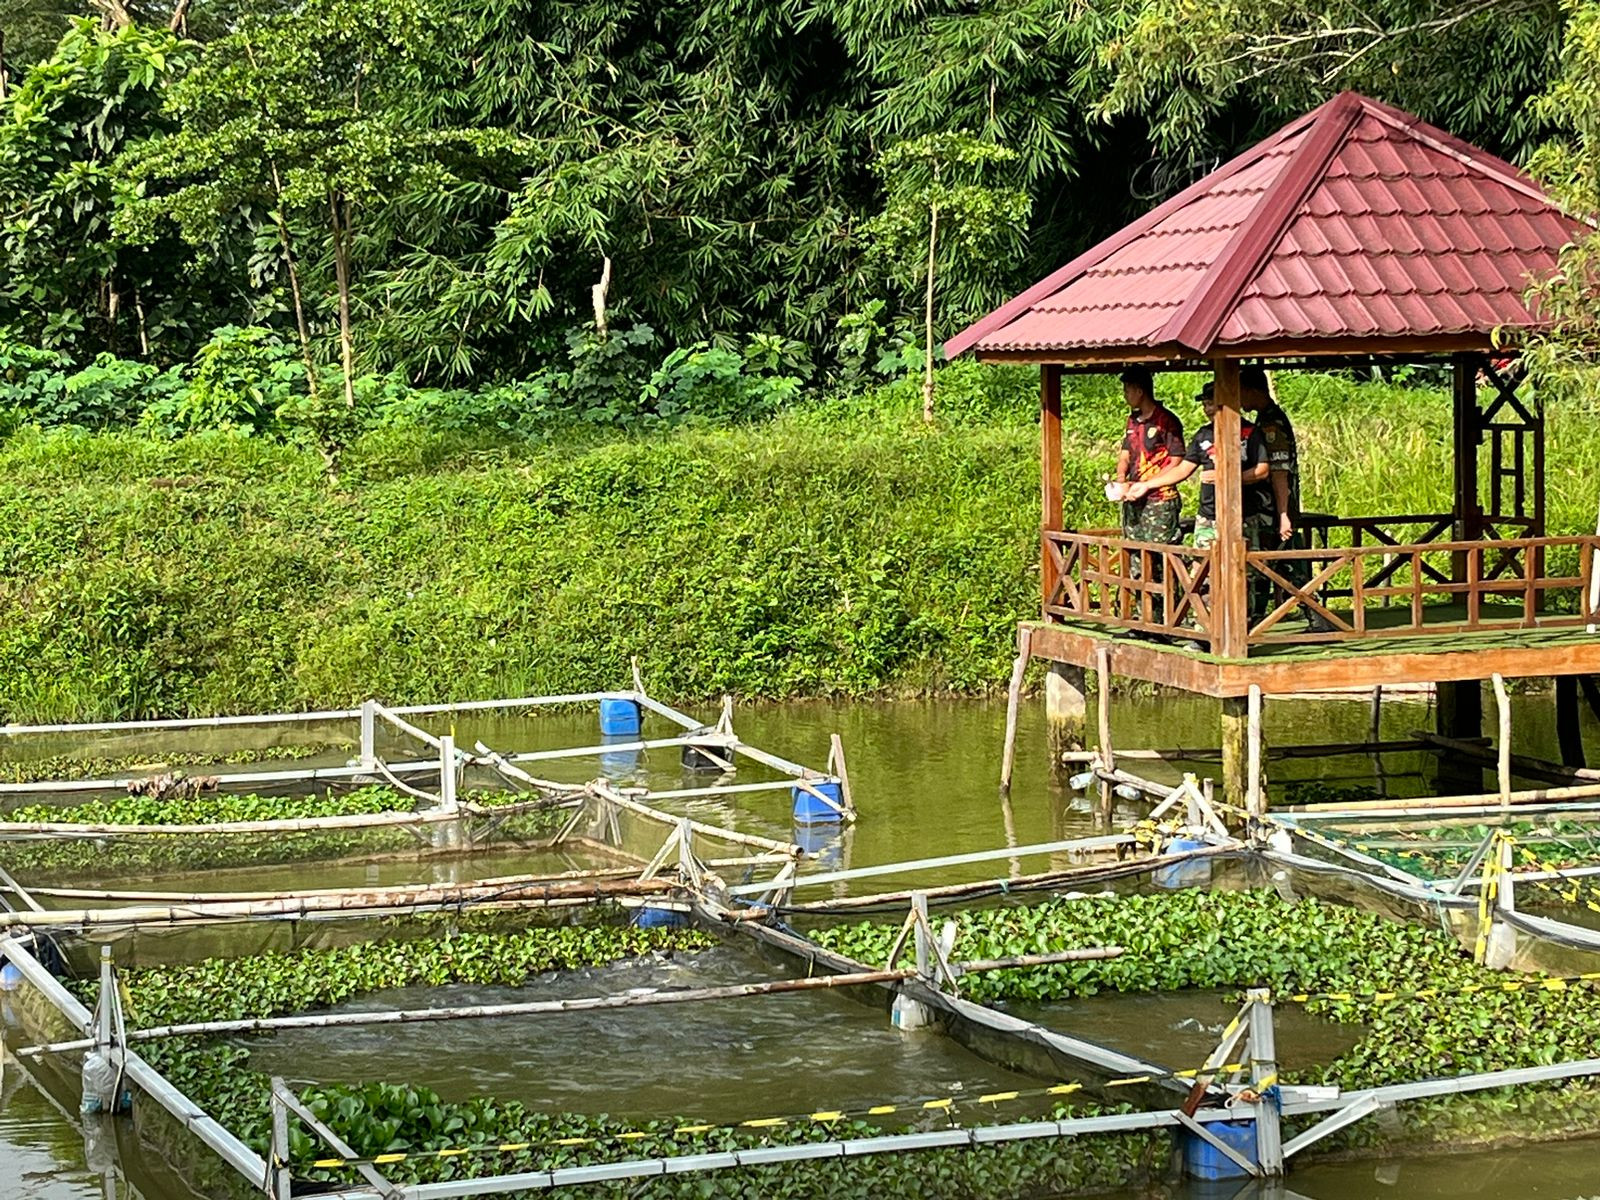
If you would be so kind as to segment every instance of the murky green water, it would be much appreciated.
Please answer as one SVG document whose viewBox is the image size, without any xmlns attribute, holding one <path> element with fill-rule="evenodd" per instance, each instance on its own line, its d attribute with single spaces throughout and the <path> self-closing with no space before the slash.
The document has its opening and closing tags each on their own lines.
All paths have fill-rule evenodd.
<svg viewBox="0 0 1600 1200">
<path fill-rule="evenodd" d="M 748 1116 L 751 1097 L 781 1096 L 780 1111 L 888 1102 L 1030 1083 L 982 1061 L 944 1038 L 895 1034 L 882 1011 L 830 993 L 735 1002 L 385 1029 L 285 1032 L 255 1043 L 258 1064 L 306 1081 L 382 1077 L 425 1083 L 452 1097 L 483 1091 L 540 1105 L 637 1117 L 692 1113 L 713 1121 Z M 844 736 L 861 820 L 844 831 L 800 831 L 822 870 L 1053 841 L 1095 831 L 1090 805 L 1051 779 L 1045 757 L 1041 705 L 1024 706 L 1017 779 L 1008 803 L 995 790 L 1005 711 L 996 703 L 803 704 L 739 711 L 735 724 L 743 739 L 800 762 L 821 766 L 831 732 Z M 1255 1194 L 1335 1200 L 1375 1197 L 1547 1197 L 1570 1200 L 1600 1192 L 1593 1143 L 1312 1168 L 1295 1171 L 1287 1193 L 1183 1185 L 1140 1194 L 1197 1200 Z M 87 1151 L 78 1117 L 53 1107 L 12 1059 L 0 1077 L 0 1199 L 57 1200 L 137 1194 L 152 1200 L 178 1200 L 188 1194 L 168 1171 L 93 1137 Z M 1103 997 L 1018 1011 L 1023 1015 L 1169 1064 L 1197 1060 L 1226 1016 L 1220 997 Z M 211 890 L 406 883 L 551 869 L 550 859 L 508 847 L 476 857 L 470 865 L 435 860 L 270 867 L 115 882 Z M 740 948 L 727 947 L 689 962 L 666 961 L 537 981 L 540 997 L 766 978 L 774 969 Z M 1215 704 L 1151 699 L 1120 703 L 1112 732 L 1122 745 L 1201 746 L 1215 744 Z M 457 739 L 517 750 L 594 741 L 592 712 L 524 720 L 475 715 L 454 720 Z M 1369 712 L 1362 703 L 1281 703 L 1269 710 L 1269 739 L 1275 743 L 1361 740 L 1368 732 Z M 668 806 L 718 824 L 785 839 L 795 834 L 786 791 L 671 802 Z M 858 892 L 980 879 L 1067 864 L 1041 855 L 944 869 L 935 874 L 879 877 L 853 885 Z M 611 755 L 602 770 L 662 789 L 708 782 L 681 769 L 676 750 Z M 1370 758 L 1273 762 L 1270 775 L 1280 784 L 1315 773 L 1327 786 L 1373 785 Z M 1321 1061 L 1345 1049 L 1353 1031 L 1307 1023 L 1279 1032 L 1285 1060 Z M 235 731 L 190 739 L 116 739 L 78 752 L 123 755 L 237 745 Z M 1554 738 L 1548 698 L 1518 702 L 1518 748 L 1552 755 Z M 1431 783 L 1432 762 L 1420 754 L 1386 757 L 1381 785 L 1393 794 L 1417 793 Z M 1396 701 L 1386 707 L 1383 733 L 1393 739 L 1430 722 L 1423 705 Z M 579 781 L 595 773 L 593 760 L 541 763 L 536 774 Z M 437 993 L 385 993 L 360 1004 L 387 1007 L 441 1002 Z M 507 990 L 458 988 L 447 998 L 454 1003 L 493 1002 L 513 997 Z M 740 768 L 740 783 L 766 778 L 759 770 Z M 106 1184 L 121 1169 L 129 1179 Z"/>
</svg>

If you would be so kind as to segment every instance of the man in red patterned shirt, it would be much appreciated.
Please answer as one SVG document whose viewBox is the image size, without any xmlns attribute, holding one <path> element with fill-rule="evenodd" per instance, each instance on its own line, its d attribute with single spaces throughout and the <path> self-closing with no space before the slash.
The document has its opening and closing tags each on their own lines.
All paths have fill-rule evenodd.
<svg viewBox="0 0 1600 1200">
<path fill-rule="evenodd" d="M 1152 373 L 1143 366 L 1131 366 L 1120 375 L 1130 411 L 1116 469 L 1116 482 L 1121 485 L 1149 480 L 1183 461 L 1187 448 L 1180 420 L 1154 398 Z M 1180 501 L 1176 485 L 1164 485 L 1122 505 L 1122 533 L 1128 540 L 1158 543 L 1177 543 L 1181 540 L 1179 527 Z"/>
</svg>

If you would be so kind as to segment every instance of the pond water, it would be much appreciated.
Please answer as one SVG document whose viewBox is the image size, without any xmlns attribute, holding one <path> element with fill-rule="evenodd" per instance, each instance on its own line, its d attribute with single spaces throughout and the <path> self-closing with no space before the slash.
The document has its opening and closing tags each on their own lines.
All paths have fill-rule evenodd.
<svg viewBox="0 0 1600 1200">
<path fill-rule="evenodd" d="M 424 1083 L 454 1097 L 482 1090 L 544 1106 L 645 1117 L 691 1112 L 713 1121 L 749 1115 L 751 1097 L 777 1097 L 776 1112 L 899 1101 L 967 1089 L 1027 1086 L 1032 1082 L 983 1062 L 947 1039 L 893 1033 L 882 1010 L 831 993 L 721 1003 L 372 1030 L 298 1031 L 255 1042 L 257 1063 L 307 1081 L 379 1077 Z M 1089 805 L 1050 776 L 1041 703 L 1023 707 L 1016 781 L 1008 803 L 996 791 L 1005 707 L 993 702 L 804 703 L 738 710 L 734 723 L 744 740 L 802 763 L 821 766 L 831 733 L 842 733 L 861 819 L 845 831 L 804 833 L 824 870 L 1058 840 L 1096 831 Z M 110 1195 L 185 1200 L 191 1193 L 168 1168 L 98 1139 L 86 1148 L 79 1117 L 58 1107 L 14 1058 L 0 1072 L 0 1200 L 73 1200 Z M 1573 1200 L 1600 1192 L 1593 1143 L 1298 1169 L 1276 1197 L 1351 1200 L 1369 1197 L 1540 1197 Z M 1194 1065 L 1229 1014 L 1220 995 L 1097 998 L 1019 1009 L 1020 1015 L 1174 1065 Z M 541 997 L 767 978 L 775 968 L 731 946 L 687 961 L 658 961 L 540 981 Z M 181 886 L 198 890 L 418 882 L 439 878 L 439 863 L 297 865 L 185 874 Z M 1215 703 L 1164 698 L 1119 701 L 1112 732 L 1120 745 L 1214 746 Z M 520 749 L 595 741 L 593 713 L 564 713 L 529 719 L 473 715 L 454 718 L 457 740 Z M 1355 741 L 1367 736 L 1369 714 L 1363 702 L 1284 702 L 1268 707 L 1269 743 Z M 786 791 L 667 803 L 708 821 L 778 838 L 794 834 Z M 1278 1040 L 1286 1062 L 1324 1061 L 1342 1051 L 1358 1031 L 1329 1027 L 1284 1012 Z M 1062 865 L 1039 856 L 859 882 L 858 892 L 974 880 Z M 1315 777 L 1327 787 L 1374 786 L 1370 758 L 1274 761 L 1274 784 Z M 706 781 L 683 773 L 674 749 L 604 763 L 606 771 L 669 788 Z M 1555 740 L 1548 696 L 1517 700 L 1518 748 L 1553 757 Z M 1419 793 L 1432 785 L 1433 759 L 1419 754 L 1386 756 L 1381 784 L 1392 794 Z M 237 745 L 230 730 L 183 745 L 124 739 L 76 751 L 117 756 Z M 1422 703 L 1392 700 L 1385 708 L 1383 736 L 1397 739 L 1431 722 Z M 474 859 L 469 873 L 481 877 L 549 867 L 515 849 Z M 1168 1185 L 1138 1196 L 1198 1200 L 1258 1194 L 1232 1186 Z M 581 780 L 594 772 L 593 761 L 541 763 L 539 775 Z M 437 993 L 384 993 L 359 1004 L 385 1007 L 441 1002 Z M 516 997 L 506 989 L 451 988 L 451 1003 L 493 1002 Z M 72 1105 L 71 1081 L 57 1080 L 49 1091 Z M 1600 761 L 1600 737 L 1586 724 L 1593 761 Z M 342 761 L 348 750 L 332 749 L 322 760 Z M 741 767 L 741 783 L 765 777 Z"/>
</svg>

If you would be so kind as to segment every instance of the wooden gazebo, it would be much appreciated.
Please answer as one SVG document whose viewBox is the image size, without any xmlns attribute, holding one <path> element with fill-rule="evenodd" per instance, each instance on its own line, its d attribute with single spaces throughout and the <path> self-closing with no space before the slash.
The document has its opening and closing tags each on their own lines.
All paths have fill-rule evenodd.
<svg viewBox="0 0 1600 1200">
<path fill-rule="evenodd" d="M 1390 683 L 1475 681 L 1445 694 L 1446 723 L 1460 733 L 1476 722 L 1477 682 L 1492 676 L 1570 676 L 1600 672 L 1592 583 L 1595 536 L 1545 536 L 1544 415 L 1500 343 L 1539 325 L 1525 298 L 1532 281 L 1551 270 L 1578 226 L 1519 169 L 1397 109 L 1345 92 L 1231 161 L 949 340 L 946 355 L 1042 365 L 1042 614 L 1019 631 L 1024 653 L 1054 661 L 1070 699 L 1084 668 L 1102 663 L 1113 636 L 1116 673 L 1222 698 Z M 1217 543 L 1210 549 L 1129 541 L 1112 532 L 1062 528 L 1060 391 L 1063 372 L 1111 372 L 1131 363 L 1215 373 L 1217 444 L 1234 445 L 1239 434 L 1241 364 L 1304 369 L 1416 361 L 1452 363 L 1455 443 L 1452 512 L 1387 515 L 1307 515 L 1313 548 L 1246 551 L 1237 457 L 1217 456 Z M 1252 576 L 1270 581 L 1277 600 L 1252 620 L 1246 604 Z M 1284 621 L 1314 610 L 1332 630 L 1311 633 Z M 1197 636 L 1210 649 L 1186 652 L 1173 642 Z M 1310 560 L 1309 583 L 1290 568 L 1294 558 Z"/>
</svg>

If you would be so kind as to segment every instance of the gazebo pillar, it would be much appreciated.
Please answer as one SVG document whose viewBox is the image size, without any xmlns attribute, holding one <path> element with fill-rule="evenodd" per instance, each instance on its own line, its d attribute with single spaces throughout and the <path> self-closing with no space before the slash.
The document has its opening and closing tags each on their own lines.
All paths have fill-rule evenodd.
<svg viewBox="0 0 1600 1200">
<path fill-rule="evenodd" d="M 1242 516 L 1242 490 L 1239 448 L 1242 422 L 1238 360 L 1221 358 L 1214 360 L 1214 386 L 1217 409 L 1213 422 L 1216 541 L 1212 550 L 1211 581 L 1212 652 L 1227 658 L 1246 657 L 1248 628 L 1245 546 Z M 1227 802 L 1244 805 L 1247 789 L 1246 735 L 1248 711 L 1244 698 L 1224 698 L 1221 707 L 1222 785 Z"/>
<path fill-rule="evenodd" d="M 1214 420 L 1216 537 L 1210 573 L 1213 634 L 1211 652 L 1225 658 L 1245 658 L 1248 628 L 1245 547 L 1243 535 L 1241 474 L 1239 448 L 1242 419 L 1238 361 L 1220 358 L 1214 361 L 1214 384 L 1217 409 Z"/>
<path fill-rule="evenodd" d="M 1062 420 L 1061 396 L 1062 366 L 1044 363 L 1041 368 L 1041 479 L 1041 605 L 1049 605 L 1058 583 L 1054 557 L 1044 535 L 1062 528 L 1064 518 L 1063 505 Z M 1085 748 L 1086 684 L 1084 668 L 1060 662 L 1050 662 L 1045 681 L 1045 705 L 1052 771 L 1064 771 L 1063 753 Z M 1046 620 L 1050 619 L 1047 611 L 1040 614 Z"/>
<path fill-rule="evenodd" d="M 1478 355 L 1458 354 L 1452 357 L 1453 469 L 1452 510 L 1453 517 L 1452 540 L 1474 542 L 1483 536 L 1483 515 L 1479 493 L 1478 459 L 1482 436 L 1477 391 Z M 1473 741 L 1482 735 L 1482 708 L 1481 679 L 1436 682 L 1435 727 L 1441 736 Z M 1440 785 L 1470 792 L 1482 789 L 1483 767 L 1451 755 L 1440 759 Z M 1452 555 L 1451 581 L 1461 583 L 1467 580 L 1467 554 L 1459 552 Z"/>
</svg>

